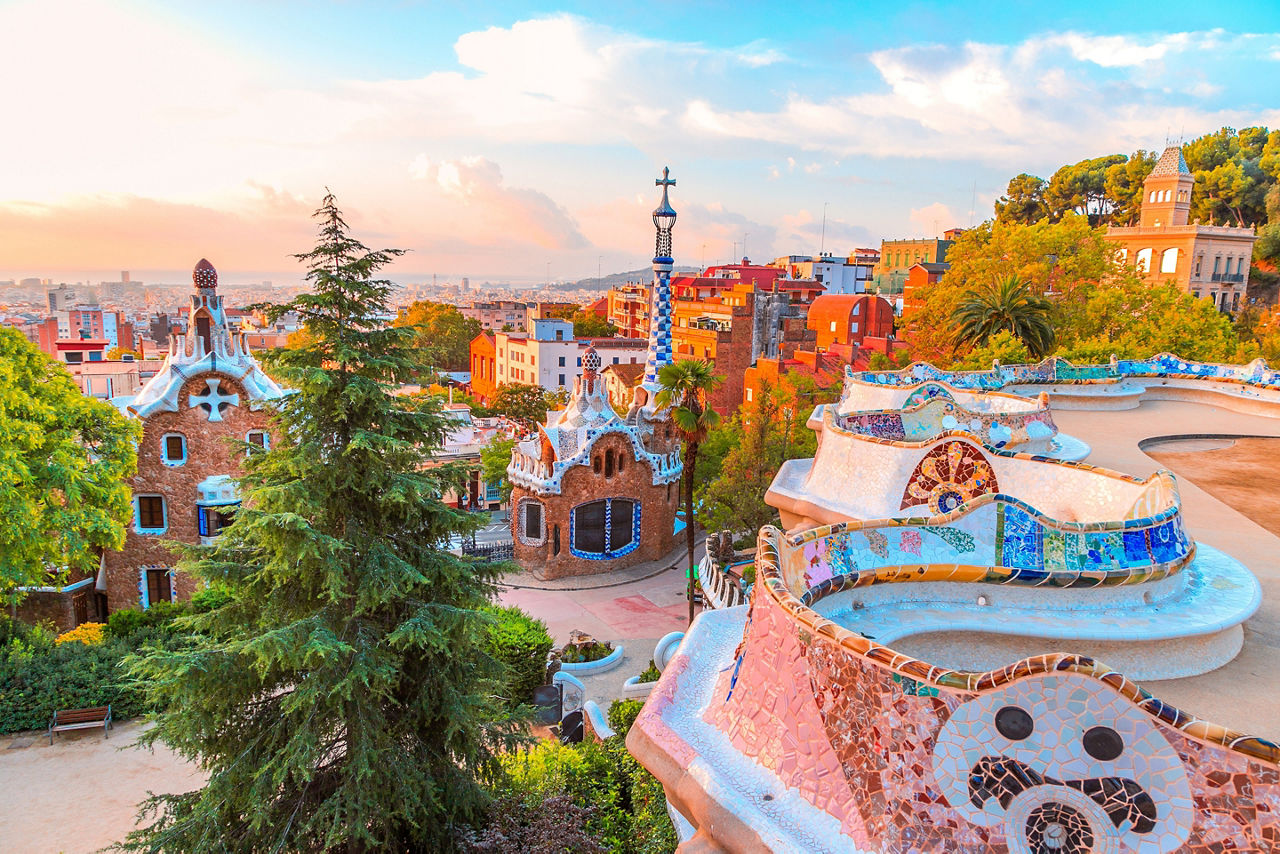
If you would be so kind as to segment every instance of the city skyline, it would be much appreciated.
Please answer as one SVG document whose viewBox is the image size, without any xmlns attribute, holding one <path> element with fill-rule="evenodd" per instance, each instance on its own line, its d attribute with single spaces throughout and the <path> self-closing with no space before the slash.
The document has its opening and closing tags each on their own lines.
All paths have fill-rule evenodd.
<svg viewBox="0 0 1280 854">
<path fill-rule="evenodd" d="M 823 6 L 780 11 L 776 5 L 653 5 L 640 10 L 561 3 L 549 11 L 522 6 L 245 4 L 49 2 L 0 7 L 0 30 L 15 34 L 11 63 L 31 71 L 0 84 L 15 121 L 0 176 L 0 278 L 84 276 L 126 268 L 177 282 L 195 260 L 209 254 L 230 279 L 287 280 L 301 272 L 289 255 L 313 244 L 310 214 L 329 185 L 367 243 L 412 249 L 391 272 L 400 281 L 459 278 L 528 284 L 643 268 L 647 260 L 654 177 L 669 165 L 676 180 L 676 262 L 700 267 L 746 253 L 759 262 L 789 252 L 847 251 L 888 237 L 923 236 L 984 220 L 1010 177 L 1102 154 L 1161 149 L 1167 139 L 1192 138 L 1224 126 L 1280 125 L 1280 111 L 1266 106 L 1267 87 L 1280 69 L 1280 34 L 1252 32 L 1271 4 L 1163 5 L 1157 21 L 1147 7 L 1119 4 L 1025 12 L 1012 5 L 974 19 L 958 4 Z"/>
</svg>

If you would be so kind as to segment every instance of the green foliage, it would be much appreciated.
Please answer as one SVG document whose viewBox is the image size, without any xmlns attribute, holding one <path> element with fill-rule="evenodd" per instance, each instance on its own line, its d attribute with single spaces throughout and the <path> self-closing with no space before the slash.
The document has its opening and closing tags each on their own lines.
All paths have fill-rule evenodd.
<svg viewBox="0 0 1280 854">
<path fill-rule="evenodd" d="M 638 683 L 644 683 L 655 682 L 660 677 L 661 673 L 652 659 L 651 659 L 647 667 L 639 674 Z"/>
<path fill-rule="evenodd" d="M 0 615 L 0 734 L 47 727 L 55 710 L 111 705 L 114 719 L 120 720 L 153 711 L 154 707 L 141 688 L 129 678 L 124 663 L 144 637 L 151 643 L 172 649 L 179 641 L 178 636 L 162 633 L 150 636 L 140 630 L 127 637 L 109 633 L 101 644 L 67 643 L 56 645 L 54 633 L 42 627 L 33 627 Z"/>
<path fill-rule="evenodd" d="M 610 724 L 619 735 L 602 742 L 588 741 L 575 745 L 561 745 L 555 742 L 542 742 L 529 750 L 503 757 L 507 777 L 494 793 L 535 807 L 552 797 L 564 796 L 576 805 L 593 808 L 593 813 L 586 821 L 586 830 L 613 854 L 656 854 L 675 851 L 677 839 L 665 807 L 665 797 L 661 784 L 626 751 L 624 738 L 642 705 L 639 701 L 615 701 L 608 713 Z"/>
<path fill-rule="evenodd" d="M 683 494 L 685 498 L 686 539 L 688 568 L 687 598 L 689 605 L 689 622 L 694 618 L 695 544 L 694 481 L 700 445 L 721 420 L 719 414 L 708 405 L 707 398 L 723 381 L 723 377 L 714 373 L 713 367 L 709 361 L 690 359 L 666 364 L 659 371 L 658 378 L 659 390 L 655 399 L 656 407 L 669 409 L 669 417 L 683 440 Z"/>
<path fill-rule="evenodd" d="M 1009 181 L 1005 195 L 995 202 L 996 219 L 1002 223 L 1033 224 L 1049 215 L 1043 196 L 1048 183 L 1044 179 L 1023 172 Z"/>
<path fill-rule="evenodd" d="M 1108 170 L 1127 161 L 1126 156 L 1117 154 L 1083 160 L 1075 164 L 1062 166 L 1053 174 L 1044 190 L 1044 204 L 1051 218 L 1056 221 L 1070 212 L 1086 217 L 1091 225 L 1097 225 L 1107 221 L 1113 208 L 1123 204 L 1123 200 L 1111 199 L 1107 193 L 1107 180 Z"/>
<path fill-rule="evenodd" d="M 566 645 L 561 651 L 561 660 L 566 663 L 584 663 L 596 661 L 605 658 L 613 652 L 613 647 L 606 642 L 595 641 L 590 643 L 571 645 Z"/>
<path fill-rule="evenodd" d="M 535 688 L 546 683 L 548 655 L 554 644 L 545 623 L 530 616 L 517 607 L 491 606 L 483 610 L 494 618 L 485 630 L 490 655 L 503 664 L 507 674 L 505 681 L 507 687 L 503 694 L 508 704 L 513 707 L 530 702 Z"/>
<path fill-rule="evenodd" d="M 616 337 L 618 333 L 617 328 L 594 312 L 584 309 L 580 309 L 567 317 L 573 323 L 573 333 L 576 338 L 603 338 Z"/>
<path fill-rule="evenodd" d="M 147 609 L 130 609 L 115 611 L 108 616 L 106 632 L 108 636 L 121 639 L 131 639 L 143 634 L 152 634 L 158 629 L 167 631 L 173 621 L 188 609 L 183 603 L 155 602 Z"/>
<path fill-rule="evenodd" d="M 987 341 L 971 350 L 965 357 L 953 363 L 952 368 L 956 370 L 990 370 L 995 360 L 1004 365 L 1025 364 L 1037 361 L 1022 341 L 1007 330 L 1000 330 L 989 337 Z M 1106 362 L 1110 355 L 1102 357 L 1102 361 Z"/>
<path fill-rule="evenodd" d="M 539 800 L 528 798 L 523 799 L 513 794 L 499 794 L 495 798 L 488 825 L 479 829 L 467 829 L 459 834 L 458 847 L 465 854 L 526 854 L 530 852 L 557 852 L 561 854 L 603 854 L 608 850 L 588 831 L 588 824 L 598 812 L 594 806 L 584 806 L 574 802 L 567 794 L 558 792 L 545 795 Z"/>
<path fill-rule="evenodd" d="M 477 319 L 464 317 L 455 305 L 428 301 L 417 301 L 402 311 L 395 321 L 395 326 L 412 328 L 416 335 L 415 343 L 422 349 L 423 363 L 442 370 L 459 371 L 468 370 L 470 362 L 470 343 L 481 331 L 481 324 Z"/>
<path fill-rule="evenodd" d="M 22 598 L 20 587 L 50 584 L 50 567 L 86 569 L 96 567 L 100 548 L 118 549 L 124 544 L 125 522 L 131 517 L 131 495 L 128 480 L 136 470 L 135 443 L 142 433 L 137 423 L 125 419 L 113 406 L 82 394 L 65 367 L 48 357 L 14 328 L 0 326 L 0 519 L 0 598 L 14 603 Z"/>
<path fill-rule="evenodd" d="M 636 699 L 614 700 L 607 711 L 606 716 L 610 727 L 617 735 L 624 737 L 628 734 L 634 722 L 643 708 L 644 702 Z M 644 674 L 654 674 L 652 679 L 643 679 L 639 681 L 655 681 L 660 675 L 652 659 Z"/>
<path fill-rule="evenodd" d="M 507 477 L 507 469 L 511 462 L 513 452 L 516 442 L 514 438 L 496 438 L 483 448 L 480 455 L 482 477 L 485 483 L 495 485 L 500 489 L 502 502 L 510 499 L 512 487 Z"/>
<path fill-rule="evenodd" d="M 968 291 L 950 318 L 961 341 L 973 345 L 985 345 L 996 332 L 1007 331 L 1017 338 L 1036 359 L 1042 358 L 1053 348 L 1054 332 L 1050 317 L 1053 308 L 1047 299 L 1031 292 L 1030 283 L 1015 276 L 1005 276 L 984 287 Z"/>
<path fill-rule="evenodd" d="M 471 530 L 473 523 L 440 501 L 454 474 L 430 464 L 451 426 L 436 397 L 408 398 L 393 393 L 422 367 L 413 329 L 384 324 L 393 285 L 375 275 L 400 251 L 372 251 L 351 236 L 331 195 L 319 210 L 320 236 L 316 249 L 302 255 L 312 289 L 285 304 L 261 306 L 270 321 L 296 311 L 309 333 L 305 344 L 265 354 L 293 393 L 282 400 L 274 416 L 273 448 L 248 458 L 240 487 L 244 507 L 212 546 L 187 548 L 181 571 L 227 590 L 231 600 L 210 611 L 181 618 L 192 641 L 174 652 L 146 654 L 130 667 L 160 711 L 142 743 L 161 741 L 208 772 L 203 789 L 150 798 L 125 850 L 186 852 L 440 850 L 450 845 L 458 825 L 481 820 L 490 800 L 481 783 L 498 772 L 497 755 L 521 742 L 515 721 L 500 702 L 502 668 L 487 652 L 486 620 L 480 611 L 494 596 L 498 568 L 461 560 L 444 548 L 451 536 Z"/>
<path fill-rule="evenodd" d="M 539 385 L 515 383 L 505 383 L 498 387 L 486 410 L 491 415 L 507 417 L 520 424 L 527 430 L 532 430 L 539 423 L 544 421 L 549 411 L 561 407 L 567 400 L 567 394 L 549 392 Z"/>
<path fill-rule="evenodd" d="M 897 370 L 909 364 L 912 360 L 912 355 L 910 349 L 902 349 L 891 355 L 887 355 L 879 352 L 872 353 L 868 361 L 869 370 L 876 371 Z"/>
</svg>

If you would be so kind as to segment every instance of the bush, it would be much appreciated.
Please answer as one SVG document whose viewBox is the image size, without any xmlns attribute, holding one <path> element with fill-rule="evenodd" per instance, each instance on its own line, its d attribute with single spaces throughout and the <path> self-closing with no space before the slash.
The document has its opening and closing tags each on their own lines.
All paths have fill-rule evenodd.
<svg viewBox="0 0 1280 854">
<path fill-rule="evenodd" d="M 620 736 L 625 737 L 643 707 L 643 701 L 635 699 L 628 700 L 615 700 L 610 706 L 607 712 L 608 725 Z M 656 674 L 657 670 L 651 660 L 650 667 Z M 656 681 L 654 680 L 640 680 L 643 681 Z"/>
<path fill-rule="evenodd" d="M 122 660 L 133 651 L 129 642 L 109 637 L 99 644 L 65 643 L 33 654 L 30 641 L 14 638 L 4 649 L 0 658 L 0 733 L 47 727 L 55 710 L 111 705 L 114 718 L 126 718 L 149 711 L 142 691 L 130 681 L 122 666 Z"/>
<path fill-rule="evenodd" d="M 591 643 L 576 645 L 566 645 L 561 652 L 561 660 L 566 663 L 585 663 L 600 660 L 613 653 L 613 646 L 607 642 L 596 641 Z"/>
<path fill-rule="evenodd" d="M 161 629 L 167 633 L 173 620 L 187 610 L 187 606 L 182 603 L 156 602 L 146 610 L 136 609 L 129 609 L 117 611 L 109 615 L 106 632 L 108 636 L 121 639 L 133 638 L 144 633 L 154 633 L 154 630 Z"/>
<path fill-rule="evenodd" d="M 587 741 L 573 745 L 562 745 L 556 742 L 542 742 L 527 751 L 505 756 L 503 762 L 508 777 L 498 786 L 499 803 L 505 797 L 534 809 L 551 797 L 563 796 L 575 805 L 591 809 L 586 820 L 586 831 L 613 854 L 655 854 L 674 851 L 677 842 L 674 829 L 666 812 L 665 796 L 660 784 L 627 751 L 621 734 L 603 742 Z M 641 704 L 636 701 L 620 701 L 610 706 L 610 721 L 629 725 Z"/>
<path fill-rule="evenodd" d="M 531 617 L 517 607 L 493 606 L 485 610 L 495 619 L 487 628 L 490 654 L 504 665 L 506 672 L 507 704 L 514 706 L 530 702 L 534 689 L 546 683 L 547 657 L 554 643 L 545 624 L 540 620 Z"/>
<path fill-rule="evenodd" d="M 656 682 L 660 677 L 661 673 L 656 666 L 653 660 L 651 659 L 647 668 L 639 674 L 638 682 L 643 683 Z"/>
<path fill-rule="evenodd" d="M 79 642 L 87 646 L 96 646 L 104 642 L 104 636 L 105 624 L 94 622 L 86 622 L 58 636 L 55 642 L 58 646 L 71 642 Z"/>
<path fill-rule="evenodd" d="M 232 598 L 231 594 L 224 589 L 211 587 L 200 590 L 193 594 L 190 601 L 190 607 L 196 613 L 207 613 L 228 604 Z"/>
</svg>

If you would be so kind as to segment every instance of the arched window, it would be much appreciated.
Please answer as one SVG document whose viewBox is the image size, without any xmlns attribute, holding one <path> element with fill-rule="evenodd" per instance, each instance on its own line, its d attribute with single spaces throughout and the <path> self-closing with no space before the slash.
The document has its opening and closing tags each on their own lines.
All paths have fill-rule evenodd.
<svg viewBox="0 0 1280 854">
<path fill-rule="evenodd" d="M 1153 190 L 1150 194 L 1148 202 L 1152 203 L 1156 203 L 1157 192 Z"/>
<path fill-rule="evenodd" d="M 570 516 L 571 537 L 570 548 L 575 556 L 597 560 L 616 558 L 631 552 L 638 546 L 640 526 L 640 505 L 630 499 L 618 498 L 608 498 L 585 503 L 572 509 Z"/>
<path fill-rule="evenodd" d="M 1145 273 L 1150 271 L 1153 252 L 1153 248 L 1144 248 L 1137 253 L 1135 266 L 1138 272 Z"/>
<path fill-rule="evenodd" d="M 626 454 L 622 452 L 617 453 L 616 466 L 616 470 L 619 475 L 624 471 L 624 462 Z"/>
<path fill-rule="evenodd" d="M 1169 248 L 1162 253 L 1161 268 L 1161 273 L 1168 274 L 1177 273 L 1178 257 L 1179 250 L 1176 248 Z"/>
<path fill-rule="evenodd" d="M 605 457 L 604 473 L 606 478 L 612 478 L 614 474 L 614 453 L 612 449 L 606 450 Z"/>
<path fill-rule="evenodd" d="M 602 470 L 602 460 L 601 455 L 597 454 L 593 456 L 593 473 L 600 474 Z"/>
</svg>

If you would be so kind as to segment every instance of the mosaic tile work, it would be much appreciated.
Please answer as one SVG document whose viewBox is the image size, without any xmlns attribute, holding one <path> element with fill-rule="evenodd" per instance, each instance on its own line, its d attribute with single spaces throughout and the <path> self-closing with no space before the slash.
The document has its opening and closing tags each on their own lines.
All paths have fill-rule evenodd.
<svg viewBox="0 0 1280 854">
<path fill-rule="evenodd" d="M 948 513 L 980 495 L 992 494 L 1000 491 L 996 476 L 980 450 L 969 444 L 957 441 L 938 445 L 931 449 L 916 467 L 905 488 L 901 505 L 902 509 L 925 503 L 935 515 Z"/>
<path fill-rule="evenodd" d="M 958 389 L 992 391 L 1021 384 L 1050 384 L 1111 382 L 1128 378 L 1177 378 L 1216 381 L 1262 389 L 1280 390 L 1280 371 L 1270 368 L 1262 358 L 1243 365 L 1229 365 L 1193 362 L 1165 352 L 1145 360 L 1112 359 L 1107 365 L 1074 365 L 1063 359 L 1052 357 L 1038 364 L 997 365 L 990 371 L 956 372 L 942 371 L 927 363 L 914 363 L 898 371 L 857 372 L 847 369 L 846 380 L 889 386 L 906 386 L 928 381 L 944 383 Z"/>
<path fill-rule="evenodd" d="M 965 430 L 978 436 L 983 443 L 998 448 L 1011 448 L 1035 442 L 1047 450 L 1058 431 L 1045 398 L 1034 400 L 997 392 L 976 393 L 952 388 L 944 384 L 930 381 L 901 389 L 908 392 L 900 404 L 884 408 L 864 409 L 859 407 L 897 403 L 901 395 L 876 394 L 867 390 L 883 388 L 859 382 L 846 374 L 844 397 L 835 408 L 834 424 L 841 430 L 889 439 L 921 440 L 931 438 L 946 430 Z"/>
<path fill-rule="evenodd" d="M 779 533 L 762 533 L 757 590 L 744 638 L 714 689 L 703 718 L 730 736 L 736 748 L 795 784 L 810 804 L 840 819 L 843 830 L 857 848 L 887 851 L 1122 851 L 1176 852 L 1269 851 L 1280 841 L 1280 746 L 1205 723 L 1162 703 L 1122 676 L 1089 659 L 1065 654 L 1038 656 L 989 673 L 949 671 L 909 658 L 821 618 L 788 592 L 777 569 Z M 831 785 L 831 752 L 837 758 L 852 799 Z M 815 731 L 810 704 L 816 707 L 822 731 Z"/>
</svg>

